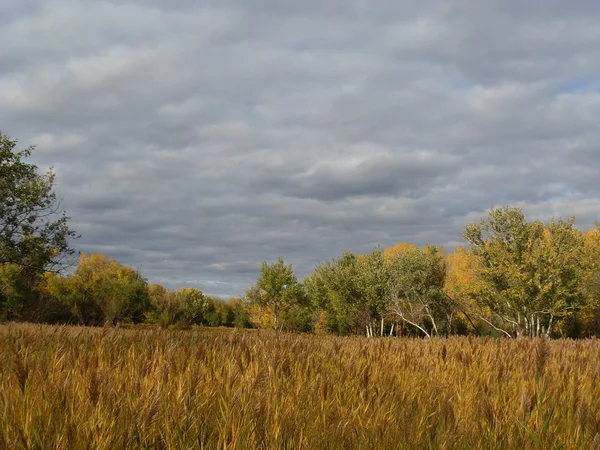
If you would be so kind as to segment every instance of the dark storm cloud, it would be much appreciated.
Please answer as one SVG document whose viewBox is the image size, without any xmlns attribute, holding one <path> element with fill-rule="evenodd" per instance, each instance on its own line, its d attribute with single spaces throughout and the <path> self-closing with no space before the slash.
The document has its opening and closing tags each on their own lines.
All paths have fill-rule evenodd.
<svg viewBox="0 0 600 450">
<path fill-rule="evenodd" d="M 193 285 L 217 295 L 237 295 L 256 278 L 261 262 L 281 256 L 304 275 L 320 260 L 336 257 L 344 250 L 364 252 L 399 241 L 441 244 L 451 248 L 461 243 L 460 229 L 469 221 L 479 219 L 491 205 L 516 204 L 534 219 L 576 215 L 581 227 L 591 226 L 600 216 L 598 176 L 600 129 L 596 126 L 600 111 L 600 7 L 597 2 L 529 1 L 438 2 L 232 0 L 209 2 L 17 0 L 5 2 L 0 19 L 0 111 L 0 129 L 25 145 L 37 144 L 36 161 L 43 169 L 55 166 L 59 195 L 82 239 L 76 243 L 80 251 L 106 253 L 129 265 L 140 267 L 149 279 L 173 287 Z"/>
</svg>

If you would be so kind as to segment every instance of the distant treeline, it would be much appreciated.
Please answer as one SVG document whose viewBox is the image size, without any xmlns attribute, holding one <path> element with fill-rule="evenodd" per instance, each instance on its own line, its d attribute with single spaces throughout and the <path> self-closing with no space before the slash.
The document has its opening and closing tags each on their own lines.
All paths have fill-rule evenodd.
<svg viewBox="0 0 600 450">
<path fill-rule="evenodd" d="M 600 232 L 598 227 L 583 232 L 574 227 L 574 219 L 527 222 L 520 208 L 491 209 L 487 219 L 466 225 L 463 234 L 470 248 L 458 247 L 451 253 L 438 246 L 430 245 L 419 248 L 411 244 L 401 243 L 363 255 L 344 253 L 338 258 L 320 263 L 301 283 L 290 266 L 280 259 L 272 263 L 263 262 L 257 282 L 240 298 L 227 301 L 209 297 L 194 287 L 172 291 L 156 284 L 148 284 L 141 273 L 101 254 L 81 255 L 78 266 L 70 275 L 59 275 L 53 272 L 34 274 L 15 263 L 0 264 L 0 317 L 5 320 L 94 325 L 125 323 L 153 323 L 163 327 L 196 325 L 271 328 L 289 331 L 376 336 L 429 336 L 459 334 L 479 334 L 512 337 L 523 336 L 584 337 L 600 335 Z"/>
<path fill-rule="evenodd" d="M 336 259 L 319 263 L 303 283 L 299 283 L 290 267 L 280 260 L 272 264 L 263 263 L 260 277 L 255 285 L 247 291 L 245 302 L 248 307 L 251 322 L 257 326 L 325 333 L 347 334 L 432 336 L 458 334 L 493 335 L 511 337 L 523 336 L 586 337 L 600 335 L 600 230 L 598 226 L 583 232 L 574 226 L 574 219 L 527 222 L 520 208 L 505 207 L 492 209 L 483 221 L 466 225 L 462 234 L 470 248 L 457 247 L 451 254 L 441 247 L 430 245 L 419 248 L 411 244 L 401 243 L 384 249 L 378 248 L 365 255 L 344 254 Z"/>
<path fill-rule="evenodd" d="M 18 265 L 4 264 L 0 269 L 0 286 L 2 294 L 1 311 L 2 319 L 34 322 L 79 324 L 84 325 L 104 325 L 152 323 L 165 327 L 173 325 L 184 326 L 194 325 L 250 327 L 245 308 L 241 299 L 233 299 L 228 302 L 218 298 L 209 297 L 198 289 L 185 287 L 175 291 L 169 290 L 158 284 L 149 284 L 139 271 L 125 266 L 102 254 L 84 254 L 80 257 L 78 265 L 72 274 L 64 275 L 48 272 L 34 280 L 21 277 L 24 272 Z"/>
<path fill-rule="evenodd" d="M 0 133 L 0 320 L 93 325 L 125 323 L 153 323 L 164 327 L 193 325 L 255 327 L 304 332 L 344 334 L 433 336 L 470 333 L 511 337 L 524 336 L 557 336 L 584 337 L 600 335 L 600 226 L 583 232 L 574 227 L 574 219 L 528 222 L 519 208 L 493 208 L 486 219 L 466 226 L 463 232 L 468 248 L 458 247 L 450 254 L 440 246 L 428 245 L 421 248 L 403 243 L 362 255 L 343 253 L 339 258 L 319 263 L 303 282 L 299 281 L 290 266 L 280 259 L 270 264 L 263 262 L 258 280 L 241 298 L 227 301 L 209 297 L 193 287 L 170 291 L 159 285 L 149 285 L 140 272 L 99 254 L 82 254 L 75 272 L 65 275 L 59 274 L 75 251 L 70 242 L 77 237 L 54 192 L 54 172 L 40 174 L 36 165 L 26 162 L 34 147 L 17 150 L 17 140 Z"/>
</svg>

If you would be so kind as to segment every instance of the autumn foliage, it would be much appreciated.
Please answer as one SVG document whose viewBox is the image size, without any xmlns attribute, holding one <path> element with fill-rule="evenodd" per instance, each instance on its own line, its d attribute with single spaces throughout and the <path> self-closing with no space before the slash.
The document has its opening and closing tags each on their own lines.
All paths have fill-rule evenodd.
<svg viewBox="0 0 600 450">
<path fill-rule="evenodd" d="M 318 263 L 303 281 L 298 279 L 291 266 L 280 258 L 273 263 L 263 262 L 258 279 L 241 298 L 227 301 L 209 296 L 192 286 L 171 290 L 157 284 L 149 284 L 140 271 L 126 266 L 102 254 L 82 254 L 72 273 L 58 274 L 54 272 L 32 273 L 13 263 L 0 264 L 0 317 L 13 320 L 90 325 L 151 323 L 163 327 L 232 326 L 344 335 L 432 337 L 454 335 L 585 337 L 600 335 L 600 228 L 592 228 L 583 232 L 574 226 L 574 219 L 528 222 L 520 208 L 491 209 L 487 218 L 467 225 L 463 233 L 467 244 L 449 252 L 440 246 L 428 245 L 421 247 L 408 243 L 399 243 L 361 255 L 345 252 L 340 257 Z"/>
</svg>

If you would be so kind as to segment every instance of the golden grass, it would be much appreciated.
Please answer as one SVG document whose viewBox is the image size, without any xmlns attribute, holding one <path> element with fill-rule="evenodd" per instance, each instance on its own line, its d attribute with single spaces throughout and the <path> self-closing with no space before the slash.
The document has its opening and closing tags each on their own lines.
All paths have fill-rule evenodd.
<svg viewBox="0 0 600 450">
<path fill-rule="evenodd" d="M 600 341 L 488 340 L 473 337 L 425 340 L 346 338 L 203 329 L 188 331 L 100 329 L 27 325 L 0 326 L 0 449 L 118 449 L 141 448 L 168 449 L 386 449 L 464 449 L 487 448 L 522 449 L 600 449 Z"/>
</svg>

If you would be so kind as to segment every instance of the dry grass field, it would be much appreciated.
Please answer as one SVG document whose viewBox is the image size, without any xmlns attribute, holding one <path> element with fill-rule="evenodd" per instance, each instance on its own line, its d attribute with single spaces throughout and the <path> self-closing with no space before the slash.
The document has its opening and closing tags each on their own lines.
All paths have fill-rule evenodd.
<svg viewBox="0 0 600 450">
<path fill-rule="evenodd" d="M 348 338 L 206 329 L 185 331 L 102 329 L 29 325 L 8 325 L 0 327 L 0 447 L 10 449 L 187 449 L 194 448 L 217 449 L 465 449 L 486 448 L 521 449 L 600 449 L 600 341 L 488 340 L 474 337 L 424 340 Z"/>
</svg>

